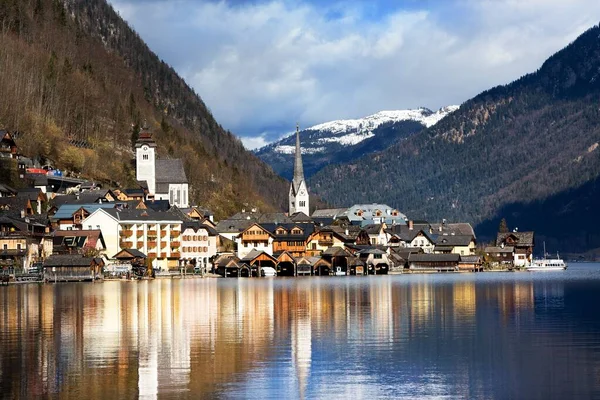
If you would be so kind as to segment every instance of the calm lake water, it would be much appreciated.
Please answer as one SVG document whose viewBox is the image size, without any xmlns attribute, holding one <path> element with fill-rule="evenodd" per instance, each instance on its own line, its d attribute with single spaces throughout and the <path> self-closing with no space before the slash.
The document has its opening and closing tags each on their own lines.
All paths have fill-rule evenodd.
<svg viewBox="0 0 600 400">
<path fill-rule="evenodd" d="M 572 264 L 568 271 L 539 273 L 500 273 L 248 279 L 199 279 L 0 286 L 0 396 L 4 398 L 234 398 L 353 398 L 412 398 L 551 399 L 600 398 L 600 264 Z"/>
</svg>

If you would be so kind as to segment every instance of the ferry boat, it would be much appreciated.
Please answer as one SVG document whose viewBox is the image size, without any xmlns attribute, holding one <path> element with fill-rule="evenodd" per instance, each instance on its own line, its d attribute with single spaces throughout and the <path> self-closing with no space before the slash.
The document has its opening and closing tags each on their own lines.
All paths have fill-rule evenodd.
<svg viewBox="0 0 600 400">
<path fill-rule="evenodd" d="M 545 241 L 544 243 L 544 259 L 534 259 L 530 265 L 525 267 L 526 270 L 531 271 L 548 271 L 567 270 L 567 264 L 560 258 L 557 252 L 556 258 L 550 259 L 546 258 Z"/>
<path fill-rule="evenodd" d="M 567 264 L 561 259 L 560 259 L 557 254 L 557 258 L 553 259 L 541 259 L 533 260 L 531 264 L 525 267 L 526 270 L 531 271 L 546 271 L 567 270 Z"/>
</svg>

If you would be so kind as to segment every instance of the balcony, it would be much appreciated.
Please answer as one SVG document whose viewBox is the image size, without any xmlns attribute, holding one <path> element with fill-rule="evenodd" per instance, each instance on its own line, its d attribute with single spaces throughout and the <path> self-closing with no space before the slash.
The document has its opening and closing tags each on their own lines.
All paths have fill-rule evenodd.
<svg viewBox="0 0 600 400">
<path fill-rule="evenodd" d="M 143 237 L 143 230 L 138 229 L 136 233 L 136 237 L 139 238 Z"/>
<path fill-rule="evenodd" d="M 149 236 L 156 237 L 157 235 L 157 231 L 155 230 L 148 230 L 147 235 L 147 236 L 151 237 Z"/>
<path fill-rule="evenodd" d="M 121 242 L 120 245 L 121 248 L 124 249 L 131 249 L 133 247 L 133 243 L 129 242 Z"/>
<path fill-rule="evenodd" d="M 174 242 L 170 242 L 170 246 L 174 248 L 177 248 L 181 246 L 181 243 L 180 242 L 172 241 Z"/>
<path fill-rule="evenodd" d="M 160 233 L 160 237 L 163 238 L 165 238 L 167 236 L 167 232 L 165 231 L 161 231 Z"/>
<path fill-rule="evenodd" d="M 123 237 L 131 237 L 133 235 L 133 231 L 129 229 L 125 230 L 121 230 L 120 232 L 120 235 Z"/>
<path fill-rule="evenodd" d="M 179 237 L 181 232 L 180 231 L 176 231 L 174 230 L 170 232 L 171 239 L 172 238 L 177 238 Z"/>
<path fill-rule="evenodd" d="M 144 244 L 144 242 L 142 241 L 138 241 L 137 244 L 137 249 L 139 249 L 143 248 Z"/>
<path fill-rule="evenodd" d="M 157 244 L 157 242 L 155 241 L 148 241 L 147 246 L 148 244 L 148 248 L 155 248 Z"/>
<path fill-rule="evenodd" d="M 325 240 L 318 240 L 319 247 L 320 246 L 325 247 L 329 247 L 333 246 L 334 242 L 333 239 L 327 239 Z"/>
<path fill-rule="evenodd" d="M 181 256 L 182 255 L 178 252 L 172 252 L 169 258 L 180 258 Z"/>
<path fill-rule="evenodd" d="M 156 258 L 157 254 L 155 252 L 151 252 L 147 254 L 147 257 L 150 258 Z"/>
</svg>

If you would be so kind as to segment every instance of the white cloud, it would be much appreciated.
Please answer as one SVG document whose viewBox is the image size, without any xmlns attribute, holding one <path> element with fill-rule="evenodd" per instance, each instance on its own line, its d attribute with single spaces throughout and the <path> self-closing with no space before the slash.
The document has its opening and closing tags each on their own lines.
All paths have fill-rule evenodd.
<svg viewBox="0 0 600 400">
<path fill-rule="evenodd" d="M 256 135 L 267 130 L 292 131 L 296 122 L 306 126 L 334 119 L 358 117 L 386 109 L 413 108 L 419 106 L 437 107 L 459 103 L 494 85 L 506 83 L 538 68 L 547 57 L 567 44 L 600 19 L 600 1 L 589 0 L 455 0 L 427 10 L 391 10 L 381 18 L 367 18 L 360 6 L 329 8 L 299 1 L 289 2 L 280 0 L 234 4 L 225 1 L 211 2 L 185 0 L 173 1 L 114 0 L 113 4 L 160 56 L 175 67 L 203 98 L 221 124 L 242 136 L 254 136 L 243 140 L 245 145 L 254 147 L 275 139 L 270 135 Z"/>
<path fill-rule="evenodd" d="M 246 149 L 251 150 L 257 149 L 265 146 L 270 142 L 266 140 L 264 135 L 259 135 L 261 136 L 248 136 L 242 137 L 240 138 L 243 144 Z"/>
</svg>

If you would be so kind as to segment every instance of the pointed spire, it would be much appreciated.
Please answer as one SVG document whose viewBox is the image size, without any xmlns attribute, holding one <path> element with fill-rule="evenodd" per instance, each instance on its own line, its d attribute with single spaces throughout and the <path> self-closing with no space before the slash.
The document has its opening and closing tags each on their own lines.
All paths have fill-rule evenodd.
<svg viewBox="0 0 600 400">
<path fill-rule="evenodd" d="M 296 142 L 295 155 L 294 172 L 294 176 L 293 181 L 294 189 L 297 190 L 303 180 L 304 181 L 303 167 L 301 151 L 299 131 L 299 126 L 297 123 L 296 128 Z"/>
</svg>

